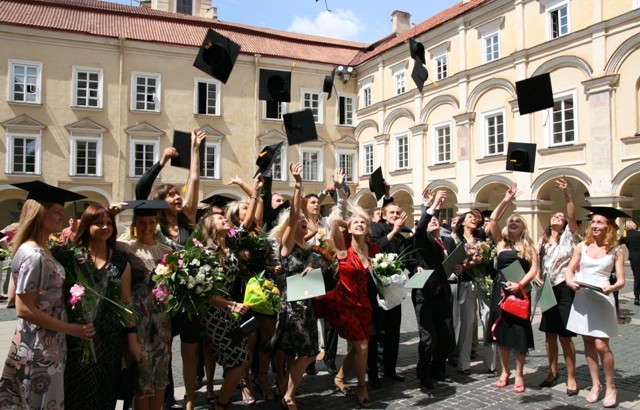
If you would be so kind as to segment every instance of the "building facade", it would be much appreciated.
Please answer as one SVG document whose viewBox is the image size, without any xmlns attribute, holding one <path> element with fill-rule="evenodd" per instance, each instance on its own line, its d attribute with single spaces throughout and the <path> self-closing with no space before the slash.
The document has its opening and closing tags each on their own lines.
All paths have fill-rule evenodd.
<svg viewBox="0 0 640 410">
<path fill-rule="evenodd" d="M 215 193 L 241 198 L 241 192 L 226 184 L 235 175 L 249 181 L 255 171 L 255 159 L 262 146 L 286 140 L 281 114 L 308 108 L 314 110 L 319 140 L 285 148 L 274 168 L 274 192 L 292 193 L 286 163 L 300 160 L 305 166 L 306 191 L 317 192 L 325 187 L 335 166 L 345 167 L 357 203 L 371 210 L 377 204 L 368 189 L 368 176 L 381 165 L 396 201 L 412 216 L 418 216 L 423 188 L 447 189 L 446 216 L 475 207 L 492 210 L 514 179 L 522 191 L 511 209 L 526 216 L 537 236 L 551 213 L 562 209 L 561 193 L 553 188 L 555 177 L 568 177 L 577 205 L 614 205 L 629 211 L 640 208 L 637 202 L 640 162 L 639 100 L 640 72 L 640 15 L 638 0 L 466 0 L 412 27 L 408 13 L 394 12 L 391 35 L 371 45 L 283 32 L 219 21 L 211 4 L 198 0 L 154 0 L 139 8 L 91 0 L 0 0 L 0 90 L 6 90 L 6 100 L 0 100 L 1 144 L 6 154 L 0 157 L 0 225 L 16 217 L 25 194 L 8 184 L 37 179 L 84 194 L 91 201 L 104 203 L 132 199 L 136 182 L 170 144 L 173 130 L 203 130 L 208 134 L 200 197 Z M 207 29 L 212 28 L 241 45 L 241 52 L 226 85 L 191 67 Z M 551 73 L 555 108 L 526 115 L 519 115 L 514 82 L 543 73 Z M 257 99 L 260 69 L 291 71 L 291 103 L 268 103 Z M 536 169 L 530 174 L 505 171 L 507 142 L 537 143 Z M 408 42 L 413 37 L 425 46 L 429 77 L 421 93 L 410 79 L 414 61 L 410 58 Z M 188 172 L 167 166 L 158 182 L 184 184 Z M 339 66 L 331 99 L 322 90 L 324 76 Z"/>
</svg>

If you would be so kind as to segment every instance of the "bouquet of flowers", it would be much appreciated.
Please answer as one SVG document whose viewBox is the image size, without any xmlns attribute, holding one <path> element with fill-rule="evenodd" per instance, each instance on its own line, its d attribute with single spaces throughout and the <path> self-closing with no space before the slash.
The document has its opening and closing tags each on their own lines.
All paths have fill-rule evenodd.
<svg viewBox="0 0 640 410">
<path fill-rule="evenodd" d="M 405 260 L 409 253 L 404 253 L 399 255 L 395 253 L 377 253 L 371 260 L 371 268 L 375 277 L 382 287 L 382 295 L 378 294 L 378 304 L 385 310 L 389 310 L 401 304 L 406 296 L 407 292 L 404 288 L 408 276 L 404 273 Z"/>
<path fill-rule="evenodd" d="M 310 246 L 311 252 L 307 264 L 309 266 L 313 268 L 321 268 L 324 274 L 329 274 L 334 275 L 337 273 L 338 261 L 335 257 L 335 246 L 332 240 L 319 235 L 319 244 Z M 320 230 L 320 232 L 324 232 L 324 230 Z"/>
<path fill-rule="evenodd" d="M 275 285 L 273 281 L 264 277 L 264 271 L 258 275 L 251 278 L 246 285 L 243 304 L 259 314 L 271 315 L 275 314 L 279 311 L 281 302 L 280 291 Z M 238 319 L 242 316 L 234 312 L 234 316 Z"/>
<path fill-rule="evenodd" d="M 477 241 L 470 243 L 465 243 L 465 251 L 469 260 L 479 257 L 481 260 L 480 264 L 476 265 L 470 273 L 473 283 L 480 290 L 481 294 L 490 299 L 493 287 L 493 280 L 487 275 L 486 270 L 487 266 L 492 262 L 496 255 L 496 247 L 491 241 L 488 240 L 484 241 Z"/>
<path fill-rule="evenodd" d="M 217 294 L 217 283 L 224 278 L 224 271 L 219 265 L 218 257 L 198 239 L 201 235 L 201 230 L 197 230 L 189 239 L 183 250 L 176 251 L 165 254 L 155 269 L 152 278 L 155 285 L 152 292 L 157 301 L 165 305 L 165 309 L 168 313 L 175 314 L 185 312 L 190 319 L 194 315 L 204 313 L 210 304 L 212 297 Z"/>
<path fill-rule="evenodd" d="M 66 301 L 67 320 L 71 323 L 89 323 L 94 321 L 99 309 L 105 309 L 104 314 L 109 315 L 114 315 L 123 326 L 127 326 L 136 320 L 137 314 L 135 310 L 118 299 L 119 294 L 110 297 L 108 277 L 92 264 L 87 262 L 84 250 L 73 245 L 71 241 L 64 243 L 50 242 L 50 249 L 53 256 L 65 268 L 65 287 L 69 295 Z M 96 359 L 93 345 L 93 341 L 80 340 L 80 347 L 82 351 L 82 364 L 95 363 Z"/>
<path fill-rule="evenodd" d="M 245 281 L 249 280 L 252 276 L 263 268 L 267 252 L 271 247 L 268 239 L 265 234 L 241 228 L 239 229 L 231 229 L 228 234 L 227 243 L 229 247 L 233 250 L 238 257 L 243 267 L 241 271 L 241 278 Z"/>
</svg>

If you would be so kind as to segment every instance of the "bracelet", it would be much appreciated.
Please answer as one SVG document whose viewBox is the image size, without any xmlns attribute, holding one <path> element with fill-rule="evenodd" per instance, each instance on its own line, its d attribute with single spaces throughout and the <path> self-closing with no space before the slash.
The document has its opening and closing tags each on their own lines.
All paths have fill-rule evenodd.
<svg viewBox="0 0 640 410">
<path fill-rule="evenodd" d="M 258 197 L 256 196 L 252 196 L 249 198 L 254 199 L 258 199 Z"/>
<path fill-rule="evenodd" d="M 234 312 L 237 305 L 237 303 L 235 302 L 233 302 L 230 307 L 230 309 L 233 313 Z"/>
<path fill-rule="evenodd" d="M 125 327 L 124 329 L 124 333 L 126 334 L 137 333 L 137 328 L 136 326 L 133 326 L 129 327 Z"/>
</svg>

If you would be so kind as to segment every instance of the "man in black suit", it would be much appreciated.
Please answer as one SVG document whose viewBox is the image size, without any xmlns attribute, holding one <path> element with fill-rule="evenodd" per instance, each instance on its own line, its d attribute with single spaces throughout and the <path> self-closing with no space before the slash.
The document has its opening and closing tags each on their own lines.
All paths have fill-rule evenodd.
<svg viewBox="0 0 640 410">
<path fill-rule="evenodd" d="M 398 204 L 389 201 L 388 195 L 384 199 L 385 204 L 382 210 L 382 221 L 371 224 L 371 241 L 377 244 L 382 252 L 400 254 L 410 245 L 402 232 L 412 233 L 405 225 L 407 217 Z M 372 301 L 374 324 L 382 320 L 381 325 L 384 332 L 383 345 L 383 377 L 397 381 L 404 381 L 404 377 L 396 373 L 396 368 L 400 341 L 401 305 L 387 311 L 380 308 L 377 303 Z M 371 336 L 369 347 L 369 381 L 373 388 L 380 384 L 377 380 L 377 347 L 378 337 Z M 388 185 L 384 188 L 388 189 Z"/>
<path fill-rule="evenodd" d="M 453 325 L 453 312 L 450 286 L 442 264 L 447 255 L 455 249 L 455 243 L 452 238 L 440 236 L 440 226 L 437 214 L 446 196 L 446 191 L 438 191 L 435 196 L 425 189 L 425 203 L 422 215 L 414 235 L 414 245 L 418 249 L 416 257 L 416 272 L 427 270 L 434 270 L 422 289 L 412 290 L 412 298 L 418 323 L 419 335 L 417 374 L 423 387 L 433 389 L 435 380 L 445 381 L 446 360 L 450 350 L 455 344 L 455 339 Z"/>
</svg>

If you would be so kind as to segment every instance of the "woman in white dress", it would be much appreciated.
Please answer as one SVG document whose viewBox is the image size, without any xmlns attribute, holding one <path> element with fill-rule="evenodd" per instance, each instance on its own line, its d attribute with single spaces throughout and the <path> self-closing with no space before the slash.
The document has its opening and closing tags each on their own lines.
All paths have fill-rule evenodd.
<svg viewBox="0 0 640 410">
<path fill-rule="evenodd" d="M 614 382 L 614 357 L 609 345 L 609 338 L 617 334 L 617 322 L 613 292 L 621 289 L 624 285 L 623 250 L 618 246 L 617 237 L 618 227 L 615 222 L 616 217 L 630 217 L 616 208 L 604 207 L 584 207 L 592 213 L 591 222 L 588 228 L 584 242 L 577 245 L 565 274 L 566 284 L 576 292 L 566 329 L 582 335 L 585 347 L 585 354 L 592 381 L 591 393 L 586 397 L 588 402 L 593 403 L 599 400 L 601 389 L 598 365 L 601 361 L 605 373 L 606 389 L 603 406 L 609 408 L 617 405 L 617 393 Z M 614 285 L 610 284 L 609 279 L 614 268 L 618 279 Z"/>
</svg>

